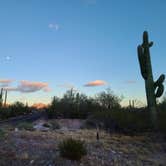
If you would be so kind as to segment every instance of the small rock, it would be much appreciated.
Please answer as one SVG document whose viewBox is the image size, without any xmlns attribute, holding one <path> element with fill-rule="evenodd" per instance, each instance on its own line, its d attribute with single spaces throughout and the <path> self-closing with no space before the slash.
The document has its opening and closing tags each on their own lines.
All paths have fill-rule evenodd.
<svg viewBox="0 0 166 166">
<path fill-rule="evenodd" d="M 68 128 L 67 127 L 63 127 L 62 126 L 61 131 L 68 131 Z"/>
<path fill-rule="evenodd" d="M 16 129 L 13 131 L 18 132 L 18 128 L 14 128 Z"/>
<path fill-rule="evenodd" d="M 114 154 L 115 154 L 117 153 L 113 150 L 110 151 Z"/>
<path fill-rule="evenodd" d="M 39 124 L 34 125 L 34 129 L 38 130 L 39 131 L 48 131 L 50 129 L 48 127 L 44 127 L 43 124 L 44 123 L 37 123 Z"/>
<path fill-rule="evenodd" d="M 34 160 L 32 160 L 31 159 L 30 164 L 33 164 L 34 162 Z"/>
</svg>

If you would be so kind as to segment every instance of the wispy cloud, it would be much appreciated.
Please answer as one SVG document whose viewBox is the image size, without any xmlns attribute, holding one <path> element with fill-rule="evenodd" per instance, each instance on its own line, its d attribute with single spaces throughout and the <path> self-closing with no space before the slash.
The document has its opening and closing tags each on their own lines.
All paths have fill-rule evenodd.
<svg viewBox="0 0 166 166">
<path fill-rule="evenodd" d="M 60 24 L 54 23 L 55 24 L 51 23 L 47 26 L 51 29 L 55 29 L 56 31 L 59 30 L 60 26 L 58 25 Z"/>
<path fill-rule="evenodd" d="M 18 91 L 17 87 L 13 87 L 5 86 L 4 89 L 8 91 Z"/>
<path fill-rule="evenodd" d="M 0 87 L 5 87 L 10 85 L 8 84 L 10 84 L 14 81 L 10 79 L 0 79 Z"/>
<path fill-rule="evenodd" d="M 102 86 L 107 85 L 107 82 L 102 80 L 97 80 L 89 82 L 88 83 L 83 86 L 89 87 L 100 86 Z"/>
<path fill-rule="evenodd" d="M 0 83 L 10 83 L 14 81 L 10 79 L 0 79 Z"/>
<path fill-rule="evenodd" d="M 6 56 L 5 59 L 6 61 L 10 61 L 11 60 L 11 56 Z"/>
<path fill-rule="evenodd" d="M 17 91 L 22 93 L 26 93 L 35 92 L 42 90 L 42 91 L 49 92 L 51 90 L 48 85 L 48 83 L 38 82 L 34 82 L 22 80 L 21 82 L 20 80 L 20 84 L 16 87 L 5 87 L 5 89 L 7 89 L 9 91 Z"/>
</svg>

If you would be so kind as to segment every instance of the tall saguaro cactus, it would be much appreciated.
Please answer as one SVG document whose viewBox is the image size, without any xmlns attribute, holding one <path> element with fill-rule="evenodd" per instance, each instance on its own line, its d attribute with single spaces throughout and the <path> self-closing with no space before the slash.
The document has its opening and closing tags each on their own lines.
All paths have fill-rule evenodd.
<svg viewBox="0 0 166 166">
<path fill-rule="evenodd" d="M 2 107 L 3 103 L 3 88 L 1 88 L 0 97 L 0 107 Z"/>
<path fill-rule="evenodd" d="M 7 95 L 7 90 L 5 90 L 5 99 L 3 104 L 3 96 L 4 90 L 5 89 L 1 88 L 0 95 L 0 109 L 2 107 L 6 107 Z"/>
<path fill-rule="evenodd" d="M 4 107 L 6 107 L 7 97 L 7 89 L 5 92 L 5 98 L 4 103 Z"/>
<path fill-rule="evenodd" d="M 141 72 L 143 79 L 144 77 L 145 83 L 146 94 L 148 107 L 150 109 L 152 117 L 152 121 L 155 126 L 155 124 L 157 119 L 156 114 L 156 98 L 161 96 L 162 95 L 164 91 L 164 87 L 163 83 L 165 78 L 165 75 L 164 74 L 160 75 L 160 76 L 157 81 L 154 82 L 153 77 L 151 61 L 150 54 L 150 47 L 152 47 L 153 43 L 154 42 L 149 42 L 148 37 L 148 32 L 145 31 L 143 34 L 143 42 L 142 44 L 138 46 L 137 51 L 138 49 L 138 56 Z"/>
</svg>

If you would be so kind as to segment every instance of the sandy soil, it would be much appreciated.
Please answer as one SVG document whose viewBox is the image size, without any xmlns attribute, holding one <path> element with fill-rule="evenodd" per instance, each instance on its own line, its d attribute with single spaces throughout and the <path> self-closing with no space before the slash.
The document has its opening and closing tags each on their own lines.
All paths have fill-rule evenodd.
<svg viewBox="0 0 166 166">
<path fill-rule="evenodd" d="M 83 130 L 79 129 L 75 130 L 56 130 L 41 132 L 43 131 L 26 131 L 24 130 L 14 131 L 12 127 L 6 128 L 6 133 L 4 137 L 0 139 L 0 166 L 127 166 L 125 165 L 132 166 L 160 166 L 165 165 L 166 161 L 166 142 L 159 135 L 155 135 L 151 133 L 146 133 L 142 135 L 138 136 L 129 136 L 117 134 L 109 134 L 103 131 L 100 131 L 100 139 L 99 143 L 96 139 L 96 130 Z M 88 153 L 85 157 L 84 157 L 78 162 L 74 162 L 60 157 L 59 152 L 58 145 L 61 140 L 71 137 L 77 139 L 84 140 Z M 69 122 L 72 123 L 69 119 L 68 123 L 63 120 L 59 120 L 59 123 L 61 123 L 62 127 L 70 126 Z M 77 125 L 71 126 L 72 127 L 79 128 L 81 123 L 76 121 L 73 123 Z"/>
</svg>

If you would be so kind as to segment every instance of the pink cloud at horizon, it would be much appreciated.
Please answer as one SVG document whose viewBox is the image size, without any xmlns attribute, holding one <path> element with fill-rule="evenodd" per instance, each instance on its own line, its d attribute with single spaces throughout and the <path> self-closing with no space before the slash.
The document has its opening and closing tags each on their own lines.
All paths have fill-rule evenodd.
<svg viewBox="0 0 166 166">
<path fill-rule="evenodd" d="M 105 81 L 101 80 L 97 80 L 89 82 L 83 86 L 88 87 L 100 86 L 103 86 L 109 84 Z"/>
<path fill-rule="evenodd" d="M 11 79 L 0 79 L 0 87 L 5 87 L 10 85 L 8 84 L 10 84 L 14 81 Z"/>
<path fill-rule="evenodd" d="M 10 83 L 14 81 L 10 79 L 0 79 L 0 83 Z"/>
<path fill-rule="evenodd" d="M 37 92 L 35 91 L 43 90 L 45 92 L 50 92 L 51 90 L 48 84 L 49 83 L 39 82 L 35 82 L 23 80 L 19 82 L 21 83 L 16 87 L 7 87 L 3 88 L 9 91 L 16 91 L 24 93 Z"/>
</svg>

